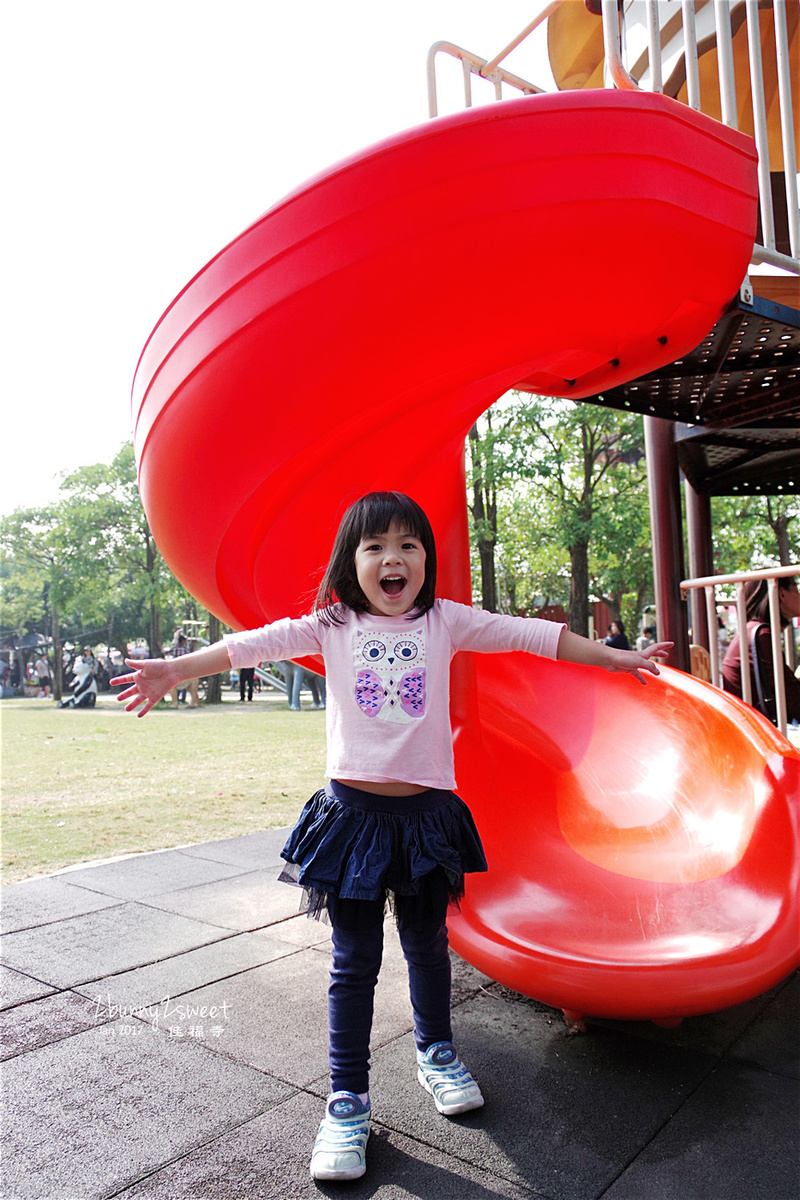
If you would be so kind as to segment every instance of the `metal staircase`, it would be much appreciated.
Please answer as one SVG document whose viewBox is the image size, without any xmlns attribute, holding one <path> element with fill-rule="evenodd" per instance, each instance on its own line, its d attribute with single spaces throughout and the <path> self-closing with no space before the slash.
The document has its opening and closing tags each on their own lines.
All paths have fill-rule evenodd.
<svg viewBox="0 0 800 1200">
<path fill-rule="evenodd" d="M 543 90 L 501 64 L 546 21 L 549 56 L 556 82 L 560 88 L 605 86 L 661 91 L 755 137 L 759 154 L 760 216 L 751 263 L 780 269 L 785 275 L 744 279 L 739 296 L 691 354 L 643 377 L 585 399 L 591 402 L 675 421 L 681 470 L 698 489 L 707 493 L 770 489 L 800 491 L 800 218 L 797 195 L 797 101 L 792 94 L 800 77 L 800 3 L 796 0 L 574 0 L 551 0 L 520 34 L 490 60 L 446 42 L 435 43 L 428 55 L 429 112 L 437 113 L 436 57 L 443 52 L 462 61 L 465 106 L 472 105 L 472 77 L 492 82 L 498 101 L 508 92 L 530 94 Z M 776 279 L 783 285 L 780 302 L 755 294 Z"/>
</svg>

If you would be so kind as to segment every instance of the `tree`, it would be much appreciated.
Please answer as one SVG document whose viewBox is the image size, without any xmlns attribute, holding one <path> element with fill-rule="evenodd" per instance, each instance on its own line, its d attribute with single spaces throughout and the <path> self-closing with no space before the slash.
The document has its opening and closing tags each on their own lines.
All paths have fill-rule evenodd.
<svg viewBox="0 0 800 1200">
<path fill-rule="evenodd" d="M 501 609 L 514 615 L 530 614 L 553 603 L 560 603 L 569 594 L 569 554 L 552 533 L 558 519 L 551 498 L 527 480 L 521 480 L 504 488 L 498 499 L 497 544 L 497 575 Z"/>
<path fill-rule="evenodd" d="M 61 615 L 65 607 L 74 597 L 80 576 L 79 559 L 82 548 L 73 533 L 71 507 L 64 501 L 41 509 L 19 509 L 2 520 L 0 531 L 4 559 L 13 563 L 15 576 L 30 572 L 34 590 L 41 584 L 44 617 L 49 609 L 54 658 L 53 669 L 54 695 L 56 700 L 61 700 L 63 685 L 62 674 Z M 20 587 L 15 598 L 20 599 L 22 592 Z"/>
<path fill-rule="evenodd" d="M 715 568 L 719 574 L 729 574 L 777 564 L 786 565 L 800 561 L 800 496 L 769 497 L 753 495 L 731 497 L 712 497 L 712 534 Z"/>
<path fill-rule="evenodd" d="M 478 557 L 482 608 L 488 611 L 497 611 L 496 547 L 497 543 L 498 491 L 509 484 L 518 475 L 515 457 L 508 438 L 513 438 L 514 416 L 504 414 L 502 405 L 498 404 L 489 409 L 471 429 L 468 438 L 469 456 L 467 466 L 468 490 L 468 505 L 472 518 L 472 541 Z"/>
<path fill-rule="evenodd" d="M 597 506 L 593 530 L 590 563 L 591 589 L 608 605 L 613 617 L 624 619 L 626 626 L 632 630 L 645 605 L 654 601 L 651 533 L 649 515 L 649 502 L 643 465 L 632 456 L 630 461 L 623 461 L 608 475 L 602 490 L 602 503 Z"/>
<path fill-rule="evenodd" d="M 5 620 L 16 632 L 36 630 L 53 638 L 55 694 L 61 696 L 61 643 L 63 636 L 96 644 L 100 639 L 125 648 L 126 644 L 145 636 L 152 654 L 161 654 L 163 624 L 174 630 L 184 619 L 198 618 L 198 604 L 168 570 L 156 546 L 139 499 L 132 446 L 127 443 L 110 462 L 82 467 L 63 476 L 60 501 L 46 508 L 20 510 L 0 522 L 3 556 L 2 589 Z"/>
<path fill-rule="evenodd" d="M 156 545 L 139 497 L 132 443 L 126 443 L 110 463 L 83 467 L 65 476 L 61 487 L 81 525 L 82 543 L 91 549 L 91 554 L 85 556 L 81 592 L 84 611 L 108 625 L 110 642 L 115 619 L 124 617 L 123 597 L 136 600 L 147 612 L 146 635 L 151 656 L 160 656 L 163 648 L 163 620 L 166 610 L 175 623 L 197 611 L 195 602 L 170 573 Z M 119 631 L 124 640 L 131 640 L 139 634 L 124 628 Z M 132 617 L 129 604 L 127 616 Z"/>
<path fill-rule="evenodd" d="M 619 561 L 630 557 L 626 548 L 630 540 L 620 517 L 633 496 L 645 489 L 642 420 L 636 415 L 570 401 L 519 397 L 509 411 L 509 422 L 514 424 L 516 470 L 529 479 L 549 501 L 553 524 L 550 536 L 566 549 L 569 559 L 569 592 L 568 617 L 570 629 L 588 637 L 590 605 L 590 550 L 594 542 L 602 546 L 603 534 L 613 524 L 617 545 L 616 556 Z M 618 575 L 611 588 L 615 605 L 628 588 Z M 598 567 L 594 568 L 604 591 L 609 591 Z M 637 531 L 635 541 L 639 540 L 638 521 L 634 522 Z"/>
<path fill-rule="evenodd" d="M 21 560 L 17 554 L 17 546 L 8 527 L 8 519 L 4 518 L 0 524 L 0 544 L 3 553 L 0 559 L 0 596 L 4 634 L 13 630 L 20 681 L 25 679 L 25 664 L 21 644 L 25 634 L 43 628 L 45 619 L 46 577 L 41 567 L 28 560 Z"/>
</svg>

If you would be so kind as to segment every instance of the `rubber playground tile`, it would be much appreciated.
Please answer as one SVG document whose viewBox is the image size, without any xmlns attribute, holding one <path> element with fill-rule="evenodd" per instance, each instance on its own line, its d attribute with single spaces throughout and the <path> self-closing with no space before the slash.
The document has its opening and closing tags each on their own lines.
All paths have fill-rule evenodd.
<svg viewBox="0 0 800 1200">
<path fill-rule="evenodd" d="M 181 847 L 180 852 L 189 856 L 225 863 L 239 868 L 244 871 L 276 868 L 276 874 L 284 863 L 279 854 L 288 837 L 290 830 L 288 826 L 190 846 Z"/>
<path fill-rule="evenodd" d="M 203 922 L 164 912 L 140 904 L 124 903 L 112 908 L 8 935 L 3 939 L 2 958 L 6 965 L 59 988 L 68 988 L 152 962 L 226 937 L 227 931 Z"/>
<path fill-rule="evenodd" d="M 236 875 L 236 868 L 229 865 L 191 857 L 175 850 L 169 850 L 131 856 L 97 865 L 71 869 L 64 878 L 71 884 L 123 899 L 143 900 L 165 893 L 171 893 L 183 887 L 195 886 Z"/>
<path fill-rule="evenodd" d="M 7 966 L 0 964 L 0 1010 L 12 1007 L 51 994 L 56 990 L 51 986 Z"/>
<path fill-rule="evenodd" d="M 800 1079 L 800 971 L 779 989 L 774 997 L 731 1050 L 730 1057 L 751 1064 L 778 1075 L 782 1075 L 796 1080 Z M 800 1137 L 798 1143 L 798 1194 L 800 1194 Z"/>
<path fill-rule="evenodd" d="M 347 1200 L 417 1200 L 421 1197 L 449 1200 L 523 1200 L 534 1192 L 499 1179 L 490 1173 L 452 1159 L 433 1148 L 383 1127 L 379 1112 L 374 1116 L 367 1152 L 367 1171 L 362 1179 L 339 1185 L 313 1181 L 309 1172 L 310 1153 L 323 1111 L 322 1100 L 300 1093 L 270 1111 L 170 1165 L 122 1193 L 117 1200 L 185 1200 L 189 1197 L 201 1197 L 205 1200 L 228 1200 L 236 1196 L 247 1196 L 251 1200 L 317 1200 L 321 1196 L 347 1196 Z"/>
<path fill-rule="evenodd" d="M 328 967 L 327 956 L 312 950 L 301 950 L 267 964 L 179 996 L 169 1005 L 172 1012 L 180 1012 L 180 1006 L 193 1011 L 203 1008 L 224 1008 L 227 1016 L 224 1032 L 217 1042 L 217 1049 L 237 1061 L 301 1087 L 327 1073 L 327 999 Z"/>
<path fill-rule="evenodd" d="M 297 913 L 293 916 L 276 922 L 261 930 L 253 930 L 254 936 L 273 938 L 298 948 L 322 945 L 331 941 L 331 927 L 328 922 L 311 918 L 305 913 Z"/>
<path fill-rule="evenodd" d="M 62 876 L 46 876 L 8 885 L 2 889 L 2 909 L 0 913 L 0 927 L 3 933 L 7 933 L 38 926 L 114 906 L 119 903 L 118 899 L 102 895 L 71 884 Z"/>
<path fill-rule="evenodd" d="M 480 1084 L 487 1104 L 483 1108 L 450 1120 L 438 1114 L 431 1099 L 417 1082 L 412 1037 L 401 1039 L 374 1053 L 371 1092 L 373 1105 L 392 1112 L 391 1127 L 478 1167 L 490 1167 L 499 1176 L 559 1200 L 582 1200 L 599 1195 L 717 1063 L 717 1059 L 699 1052 L 690 1053 L 602 1030 L 571 1037 L 556 1016 L 483 993 L 460 1006 L 454 1013 L 454 1041 L 466 1064 Z"/>
<path fill-rule="evenodd" d="M 237 1060 L 297 1085 L 328 1094 L 327 1003 L 330 962 L 328 946 L 300 950 L 248 971 L 178 996 L 176 1002 L 193 1007 L 225 1005 L 230 1018 L 217 1048 Z M 413 1026 L 405 963 L 398 944 L 389 941 L 384 952 L 384 961 L 376 991 L 372 1042 L 373 1050 L 408 1033 Z"/>
<path fill-rule="evenodd" d="M 269 937 L 250 934 L 237 934 L 157 962 L 103 978 L 77 988 L 82 994 L 105 1007 L 114 1006 L 132 1007 L 156 1004 L 266 963 L 293 952 L 293 947 Z"/>
<path fill-rule="evenodd" d="M 199 1040 L 171 1038 L 167 1032 L 136 1020 L 106 1024 L 11 1060 L 4 1066 L 4 1148 L 1 1194 L 15 1200 L 48 1200 L 108 1195 L 256 1115 L 290 1095 L 292 1089 L 208 1049 Z"/>
<path fill-rule="evenodd" d="M 708 1200 L 712 1196 L 732 1200 L 797 1200 L 800 1177 L 800 1099 L 796 1080 L 780 1077 L 742 1063 L 725 1062 L 709 1077 L 604 1195 L 604 1200 Z"/>
<path fill-rule="evenodd" d="M 729 1053 L 737 1054 L 736 1045 L 743 1037 L 747 1038 L 750 1027 L 757 1028 L 769 1012 L 773 1002 L 787 985 L 786 981 L 767 992 L 739 1005 L 712 1013 L 687 1017 L 678 1025 L 671 1028 L 660 1027 L 650 1021 L 634 1021 L 590 1020 L 589 1024 L 634 1036 L 660 1041 L 667 1045 L 689 1049 L 697 1047 L 707 1052 L 721 1056 Z"/>
<path fill-rule="evenodd" d="M 2 1047 L 0 1057 L 6 1059 L 60 1041 L 86 1029 L 93 1028 L 111 1018 L 100 1013 L 97 1006 L 85 997 L 69 990 L 19 1005 L 0 1013 L 0 1040 Z"/>
<path fill-rule="evenodd" d="M 273 871 L 256 871 L 227 879 L 165 893 L 149 901 L 154 907 L 238 931 L 251 931 L 297 915 L 299 893 L 297 889 L 279 882 Z"/>
</svg>

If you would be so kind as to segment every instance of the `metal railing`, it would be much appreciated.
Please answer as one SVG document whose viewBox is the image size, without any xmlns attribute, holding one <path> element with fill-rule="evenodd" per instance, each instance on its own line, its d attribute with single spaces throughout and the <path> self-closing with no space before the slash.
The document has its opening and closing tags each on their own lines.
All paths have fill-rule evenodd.
<svg viewBox="0 0 800 1200">
<path fill-rule="evenodd" d="M 767 263 L 800 274 L 800 213 L 798 209 L 797 164 L 791 85 L 786 0 L 773 0 L 778 92 L 790 256 L 776 250 L 775 219 L 771 179 L 761 32 L 757 0 L 681 0 L 681 23 L 677 25 L 676 5 L 653 0 L 628 0 L 620 11 L 616 0 L 601 0 L 606 67 L 613 84 L 620 89 L 663 91 L 665 58 L 672 74 L 680 68 L 685 75 L 688 105 L 701 112 L 698 42 L 715 41 L 718 60 L 720 110 L 723 123 L 734 129 L 738 127 L 733 31 L 744 10 L 747 27 L 749 70 L 755 139 L 758 152 L 759 197 L 763 243 L 755 246 L 752 263 Z M 636 28 L 628 18 L 634 5 L 646 14 L 646 49 L 636 42 Z M 632 65 L 626 69 L 624 58 Z"/>
<path fill-rule="evenodd" d="M 795 145 L 795 122 L 792 102 L 786 0 L 773 0 L 778 106 L 790 255 L 777 249 L 763 65 L 766 48 L 762 47 L 758 0 L 642 0 L 601 0 L 606 85 L 626 90 L 646 90 L 676 94 L 685 80 L 687 103 L 698 111 L 709 111 L 709 97 L 701 98 L 699 62 L 703 54 L 717 48 L 719 107 L 722 122 L 735 129 L 738 125 L 733 35 L 746 20 L 754 132 L 758 153 L 759 190 L 762 242 L 754 245 L 752 264 L 766 263 L 796 274 L 800 272 L 800 214 L 798 210 L 797 160 Z M 502 100 L 504 83 L 526 96 L 546 90 L 506 70 L 500 63 L 564 4 L 577 0 L 551 0 L 518 36 L 490 60 L 443 40 L 429 50 L 427 63 L 429 116 L 438 116 L 436 56 L 443 52 L 462 61 L 465 107 L 472 107 L 472 75 L 493 82 L 496 100 Z"/>
<path fill-rule="evenodd" d="M 800 565 L 795 565 L 735 574 L 695 578 L 682 581 L 680 585 L 682 598 L 686 599 L 688 590 L 702 589 L 705 597 L 709 638 L 711 681 L 717 687 L 721 686 L 718 654 L 716 589 L 720 586 L 734 586 L 740 647 L 742 699 L 752 705 L 752 685 L 749 667 L 749 648 L 747 638 L 747 617 L 744 591 L 746 583 L 751 580 L 767 580 L 772 654 L 778 728 L 787 735 L 787 712 L 783 666 L 789 648 L 782 643 L 778 579 L 800 575 Z M 787 637 L 791 635 L 791 626 L 787 631 Z M 729 604 L 728 600 L 720 603 Z"/>
<path fill-rule="evenodd" d="M 542 93 L 545 89 L 508 71 L 499 64 L 532 33 L 559 7 L 563 0 L 550 0 L 538 15 L 498 54 L 489 60 L 446 41 L 438 41 L 429 49 L 427 62 L 428 100 L 430 118 L 438 116 L 438 102 L 436 68 L 436 56 L 441 52 L 461 60 L 464 80 L 464 107 L 472 107 L 472 95 L 471 76 L 475 75 L 494 84 L 496 100 L 503 100 L 502 87 L 504 83 L 526 95 Z"/>
</svg>

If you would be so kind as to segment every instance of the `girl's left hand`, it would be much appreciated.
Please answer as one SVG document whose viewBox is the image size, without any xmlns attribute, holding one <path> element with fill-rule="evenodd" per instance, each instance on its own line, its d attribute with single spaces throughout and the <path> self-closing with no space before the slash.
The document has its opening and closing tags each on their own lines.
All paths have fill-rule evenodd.
<svg viewBox="0 0 800 1200">
<path fill-rule="evenodd" d="M 111 681 L 114 686 L 127 688 L 116 698 L 121 702 L 126 702 L 126 711 L 131 712 L 139 708 L 138 716 L 143 717 L 175 686 L 181 682 L 183 678 L 179 668 L 174 665 L 177 660 L 168 661 L 159 659 L 141 660 L 125 659 L 126 666 L 133 668 L 131 674 L 118 676 Z"/>
<path fill-rule="evenodd" d="M 609 661 L 602 663 L 605 669 L 614 673 L 627 673 L 633 675 L 640 683 L 645 684 L 646 680 L 641 671 L 646 671 L 656 676 L 660 674 L 659 669 L 653 659 L 665 659 L 675 643 L 668 641 L 656 643 L 641 652 L 634 650 L 625 650 L 607 647 L 613 657 Z"/>
</svg>

